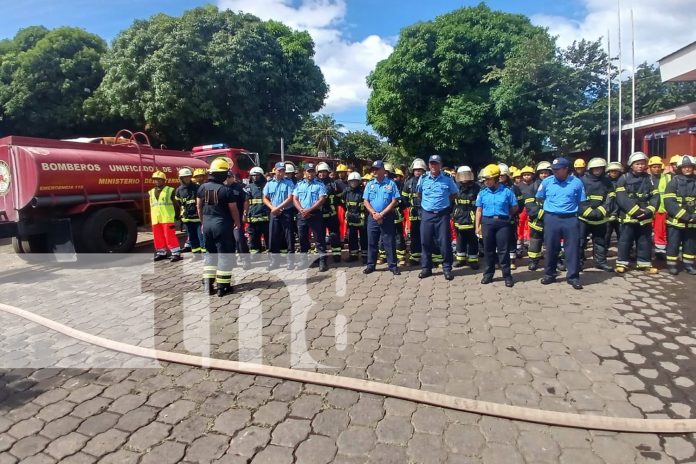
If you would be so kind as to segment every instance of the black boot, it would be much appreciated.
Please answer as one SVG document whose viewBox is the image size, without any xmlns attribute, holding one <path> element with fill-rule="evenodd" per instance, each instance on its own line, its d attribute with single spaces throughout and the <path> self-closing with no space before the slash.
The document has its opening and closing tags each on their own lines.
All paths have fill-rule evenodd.
<svg viewBox="0 0 696 464">
<path fill-rule="evenodd" d="M 203 281 L 203 286 L 204 292 L 205 292 L 210 295 L 212 295 L 216 293 L 216 292 L 215 288 L 213 284 L 215 279 L 208 278 L 204 278 Z"/>
<path fill-rule="evenodd" d="M 327 257 L 321 257 L 319 260 L 319 272 L 324 272 L 328 271 L 328 268 Z"/>
<path fill-rule="evenodd" d="M 528 268 L 530 271 L 534 271 L 538 270 L 539 266 L 539 260 L 537 259 L 532 259 L 529 263 Z"/>
<path fill-rule="evenodd" d="M 677 266 L 675 265 L 668 265 L 667 268 L 669 274 L 675 276 L 679 274 L 679 271 Z"/>
<path fill-rule="evenodd" d="M 686 265 L 685 264 L 684 269 L 689 275 L 696 275 L 696 267 L 695 269 L 693 265 Z"/>
<path fill-rule="evenodd" d="M 233 292 L 232 290 L 232 286 L 229 284 L 218 284 L 217 291 L 217 295 L 218 297 L 222 297 Z"/>
<path fill-rule="evenodd" d="M 466 265 L 466 261 L 457 259 L 453 265 L 454 268 L 460 268 L 465 266 Z"/>
</svg>

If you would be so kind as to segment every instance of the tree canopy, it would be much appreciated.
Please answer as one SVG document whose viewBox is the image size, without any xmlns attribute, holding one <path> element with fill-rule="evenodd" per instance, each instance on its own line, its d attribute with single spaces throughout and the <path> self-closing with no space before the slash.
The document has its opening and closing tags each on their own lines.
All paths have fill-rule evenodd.
<svg viewBox="0 0 696 464">
<path fill-rule="evenodd" d="M 281 23 L 270 21 L 265 22 L 252 15 L 217 10 L 213 5 L 186 11 L 180 18 L 159 14 L 147 20 L 139 20 L 117 36 L 104 62 L 107 70 L 101 85 L 88 104 L 94 118 L 118 117 L 133 121 L 136 126 L 144 127 L 159 140 L 171 146 L 188 146 L 202 142 L 226 141 L 258 151 L 269 151 L 283 135 L 291 135 L 298 129 L 307 115 L 320 109 L 328 92 L 322 73 L 314 61 L 314 43 L 307 32 L 296 32 Z"/>
<path fill-rule="evenodd" d="M 84 107 L 86 99 L 98 88 L 104 74 L 101 59 L 107 50 L 107 45 L 100 37 L 75 28 L 60 28 L 50 31 L 43 27 L 30 27 L 19 31 L 13 39 L 0 41 L 0 127 L 4 133 L 52 137 L 70 136 L 88 127 Z"/>
</svg>

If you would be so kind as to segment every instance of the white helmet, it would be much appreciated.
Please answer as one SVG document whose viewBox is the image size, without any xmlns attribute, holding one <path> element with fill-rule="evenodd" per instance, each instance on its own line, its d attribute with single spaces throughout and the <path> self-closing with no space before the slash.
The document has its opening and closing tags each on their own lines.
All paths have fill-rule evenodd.
<svg viewBox="0 0 696 464">
<path fill-rule="evenodd" d="M 349 183 L 351 181 L 362 181 L 362 179 L 361 175 L 357 172 L 353 172 L 349 174 L 348 179 Z"/>
<path fill-rule="evenodd" d="M 598 157 L 597 157 L 590 159 L 590 160 L 587 165 L 588 170 L 589 169 L 600 168 L 606 168 L 607 166 L 607 162 L 604 158 Z"/>
<path fill-rule="evenodd" d="M 193 174 L 190 168 L 183 168 L 179 170 L 179 175 L 180 179 L 182 177 L 192 176 Z"/>
<path fill-rule="evenodd" d="M 509 176 L 510 174 L 509 166 L 504 163 L 499 163 L 498 166 L 500 170 L 500 175 L 505 175 Z"/>
<path fill-rule="evenodd" d="M 391 173 L 395 173 L 394 168 L 392 164 L 387 162 L 388 163 L 384 163 L 385 172 L 386 171 Z"/>
<path fill-rule="evenodd" d="M 468 166 L 461 166 L 457 169 L 456 176 L 456 180 L 460 182 L 469 181 L 475 180 L 474 179 L 474 175 L 470 167 Z"/>
<path fill-rule="evenodd" d="M 317 165 L 316 170 L 318 172 L 325 171 L 329 172 L 330 170 L 330 168 L 328 164 L 324 162 L 321 162 Z"/>
<path fill-rule="evenodd" d="M 416 158 L 412 163 L 410 168 L 410 172 L 416 169 L 427 170 L 427 168 L 426 164 L 424 160 L 419 158 Z"/>
<path fill-rule="evenodd" d="M 264 174 L 264 172 L 262 168 L 258 167 L 253 167 L 250 171 L 250 175 L 259 175 L 263 176 Z"/>
<path fill-rule="evenodd" d="M 295 167 L 293 164 L 288 163 L 287 165 L 286 163 L 286 173 L 294 173 L 296 172 Z"/>
<path fill-rule="evenodd" d="M 639 152 L 635 152 L 629 157 L 628 161 L 628 165 L 630 166 L 636 162 L 640 161 L 644 161 L 647 162 L 648 158 L 646 154 L 638 151 Z"/>
</svg>

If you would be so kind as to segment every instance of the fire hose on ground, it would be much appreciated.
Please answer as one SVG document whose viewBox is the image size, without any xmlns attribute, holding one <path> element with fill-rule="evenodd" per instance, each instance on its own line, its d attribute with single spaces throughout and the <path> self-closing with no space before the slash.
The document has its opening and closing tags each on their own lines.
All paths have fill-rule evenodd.
<svg viewBox="0 0 696 464">
<path fill-rule="evenodd" d="M 0 310 L 80 341 L 110 350 L 144 358 L 184 365 L 234 372 L 249 375 L 271 377 L 285 380 L 363 392 L 476 414 L 547 425 L 585 429 L 621 432 L 675 434 L 696 432 L 696 419 L 653 419 L 612 417 L 551 411 L 464 398 L 367 380 L 265 365 L 196 356 L 141 347 L 104 338 L 81 331 L 22 309 L 0 303 Z"/>
</svg>

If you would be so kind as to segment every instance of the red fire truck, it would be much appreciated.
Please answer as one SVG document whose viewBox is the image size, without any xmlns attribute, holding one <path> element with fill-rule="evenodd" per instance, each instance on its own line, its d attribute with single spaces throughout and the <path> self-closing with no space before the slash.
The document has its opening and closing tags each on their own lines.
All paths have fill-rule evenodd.
<svg viewBox="0 0 696 464">
<path fill-rule="evenodd" d="M 259 166 L 259 154 L 247 150 L 242 148 L 232 148 L 225 144 L 221 143 L 194 147 L 192 150 L 192 155 L 194 158 L 202 160 L 209 164 L 213 159 L 221 157 L 228 158 L 231 162 L 231 171 L 242 179 L 248 178 L 250 169 L 255 166 Z"/>
<path fill-rule="evenodd" d="M 166 172 L 168 185 L 179 186 L 178 171 L 181 167 L 207 168 L 208 151 L 198 151 L 195 157 L 189 152 L 152 148 L 145 134 L 122 131 L 110 140 L 103 139 L 67 141 L 11 136 L 0 139 L 0 238 L 12 237 L 16 253 L 49 252 L 66 252 L 119 253 L 131 251 L 136 241 L 138 225 L 149 223 L 148 191 L 154 185 L 150 177 L 155 170 Z"/>
</svg>

